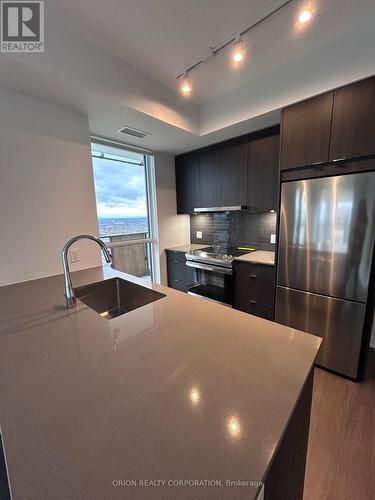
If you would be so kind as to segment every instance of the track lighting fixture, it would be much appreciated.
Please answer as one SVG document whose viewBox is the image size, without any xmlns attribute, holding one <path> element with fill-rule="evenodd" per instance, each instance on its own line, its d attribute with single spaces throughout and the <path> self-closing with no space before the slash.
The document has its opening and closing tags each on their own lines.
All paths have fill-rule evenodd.
<svg viewBox="0 0 375 500">
<path fill-rule="evenodd" d="M 192 88 L 191 84 L 189 79 L 188 72 L 186 72 L 183 77 L 181 85 L 181 91 L 183 95 L 188 96 L 191 94 Z"/>
<path fill-rule="evenodd" d="M 189 96 L 192 91 L 192 86 L 189 80 L 188 73 L 195 68 L 204 62 L 210 57 L 215 55 L 220 51 L 231 44 L 234 44 L 231 56 L 232 61 L 237 65 L 243 61 L 246 55 L 242 40 L 242 36 L 258 26 L 285 7 L 293 2 L 295 0 L 285 0 L 282 4 L 252 24 L 245 27 L 239 32 L 236 33 L 229 36 L 216 46 L 210 47 L 208 51 L 198 59 L 177 74 L 176 79 L 181 79 L 180 90 L 184 96 Z M 305 9 L 300 14 L 298 17 L 300 25 L 307 22 L 311 19 L 313 14 L 311 10 Z"/>
<path fill-rule="evenodd" d="M 232 58 L 235 63 L 239 63 L 243 61 L 244 57 L 244 50 L 242 41 L 241 36 L 242 35 L 238 34 L 235 39 L 234 42 L 234 46 Z"/>
</svg>

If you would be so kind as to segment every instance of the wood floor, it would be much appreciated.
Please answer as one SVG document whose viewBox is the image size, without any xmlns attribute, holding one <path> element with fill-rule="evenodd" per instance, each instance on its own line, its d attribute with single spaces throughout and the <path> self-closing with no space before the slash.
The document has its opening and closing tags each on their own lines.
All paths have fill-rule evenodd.
<svg viewBox="0 0 375 500">
<path fill-rule="evenodd" d="M 315 374 L 308 453 L 306 471 L 304 500 L 375 500 L 375 349 L 370 349 L 366 380 L 360 383 L 352 382 L 317 368 Z"/>
</svg>

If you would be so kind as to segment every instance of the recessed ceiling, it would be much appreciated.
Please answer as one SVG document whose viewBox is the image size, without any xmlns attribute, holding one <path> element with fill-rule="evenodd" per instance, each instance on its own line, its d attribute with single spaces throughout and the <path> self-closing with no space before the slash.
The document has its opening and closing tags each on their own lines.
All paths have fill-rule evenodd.
<svg viewBox="0 0 375 500">
<path fill-rule="evenodd" d="M 154 79 L 174 90 L 177 89 L 176 74 L 212 47 L 232 33 L 237 31 L 245 25 L 254 22 L 284 3 L 285 0 L 204 0 L 129 0 L 121 2 L 113 1 L 91 0 L 89 10 L 87 6 L 87 0 L 62 0 L 62 4 L 74 13 L 74 17 L 80 24 L 81 35 L 93 42 L 99 44 L 136 67 Z M 212 79 L 209 91 L 196 87 L 192 100 L 196 102 L 202 102 L 212 96 Z M 193 80 L 200 73 L 213 71 L 209 61 L 205 66 L 193 74 Z M 220 69 L 226 71 L 226 67 Z"/>
<path fill-rule="evenodd" d="M 206 50 L 280 6 L 285 0 L 113 0 L 49 0 L 46 6 L 46 53 L 37 55 L 0 55 L 0 85 L 56 102 L 64 103 L 88 114 L 91 129 L 94 134 L 120 140 L 125 137 L 118 132 L 125 124 L 152 133 L 144 139 L 132 139 L 130 143 L 151 149 L 175 152 L 183 151 L 275 123 L 279 118 L 279 109 L 283 106 L 337 86 L 375 73 L 375 2 L 371 0 L 295 0 L 244 36 L 243 41 L 248 55 L 243 64 L 235 70 L 231 65 L 229 48 L 212 57 L 190 73 L 194 93 L 187 100 L 177 93 L 176 74 L 202 55 Z M 306 6 L 314 12 L 312 20 L 302 26 L 298 24 L 298 15 Z"/>
</svg>

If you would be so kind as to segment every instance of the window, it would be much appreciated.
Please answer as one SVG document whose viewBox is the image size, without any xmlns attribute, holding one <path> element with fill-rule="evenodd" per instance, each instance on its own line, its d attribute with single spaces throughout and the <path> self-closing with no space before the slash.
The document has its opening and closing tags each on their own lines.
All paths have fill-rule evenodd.
<svg viewBox="0 0 375 500">
<path fill-rule="evenodd" d="M 156 228 L 154 222 L 156 218 L 153 200 L 155 189 L 152 157 L 110 145 L 92 142 L 92 158 L 99 229 L 99 235 L 112 251 L 113 260 L 111 265 L 116 269 L 151 281 L 154 277 L 157 261 L 154 257 L 154 248 Z"/>
</svg>

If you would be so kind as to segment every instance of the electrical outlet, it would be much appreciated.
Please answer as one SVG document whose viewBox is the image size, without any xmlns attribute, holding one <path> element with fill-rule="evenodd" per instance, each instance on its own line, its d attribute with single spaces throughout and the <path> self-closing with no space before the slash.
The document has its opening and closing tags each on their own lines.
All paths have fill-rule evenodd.
<svg viewBox="0 0 375 500">
<path fill-rule="evenodd" d="M 203 235 L 202 231 L 196 231 L 196 238 L 198 239 L 202 239 Z"/>
<path fill-rule="evenodd" d="M 270 240 L 271 244 L 275 244 L 276 242 L 276 234 L 271 234 Z"/>
<path fill-rule="evenodd" d="M 79 250 L 77 248 L 73 248 L 69 251 L 70 257 L 70 259 L 71 263 L 75 263 L 80 262 Z"/>
</svg>

